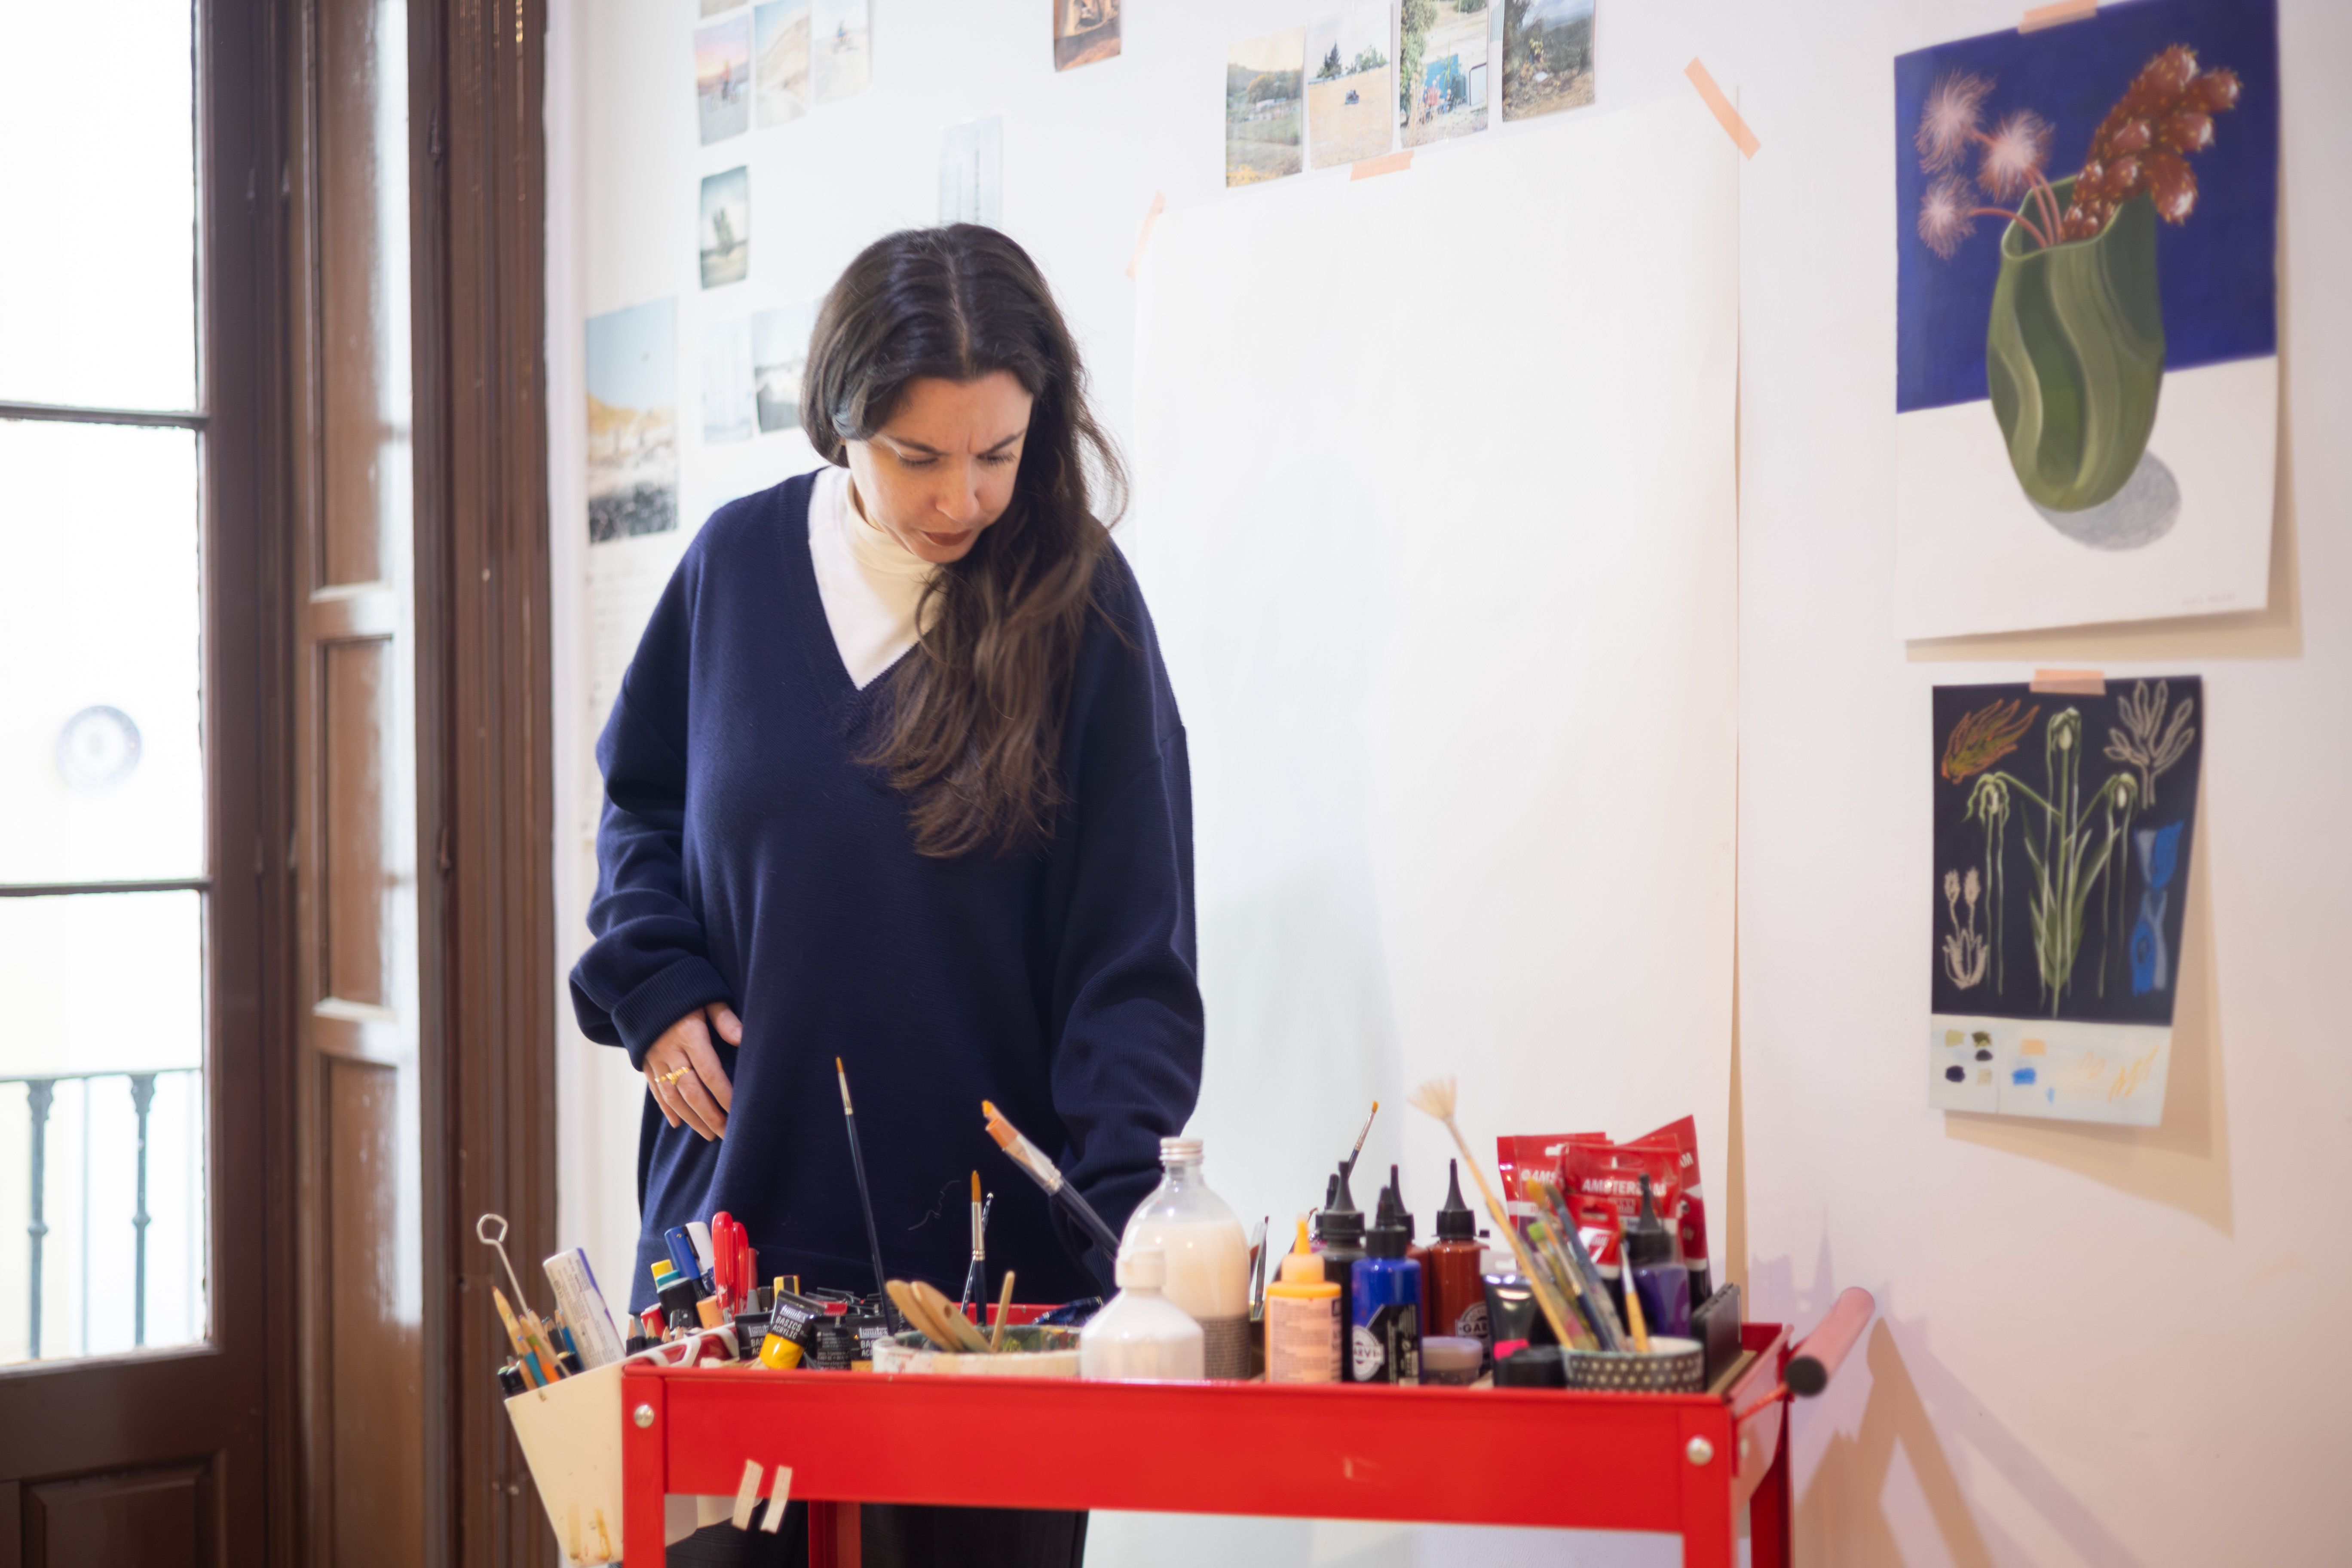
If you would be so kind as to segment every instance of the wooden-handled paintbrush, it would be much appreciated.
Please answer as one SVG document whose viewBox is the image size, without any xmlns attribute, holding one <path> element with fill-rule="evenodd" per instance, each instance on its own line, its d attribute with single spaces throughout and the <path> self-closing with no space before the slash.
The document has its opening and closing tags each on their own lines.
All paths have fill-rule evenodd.
<svg viewBox="0 0 2352 1568">
<path fill-rule="evenodd" d="M 967 1277 L 959 1303 L 959 1312 L 976 1308 L 984 1313 L 987 1300 L 985 1281 L 985 1232 L 991 1197 L 984 1199 L 979 1173 L 971 1173 L 971 1255 Z"/>
<path fill-rule="evenodd" d="M 1442 1122 L 1454 1140 L 1464 1165 L 1470 1169 L 1494 1225 L 1508 1244 L 1520 1273 L 1528 1282 L 1561 1346 L 1570 1347 L 1591 1342 L 1579 1321 L 1571 1327 L 1572 1310 L 1560 1300 L 1545 1274 L 1538 1270 L 1527 1250 L 1526 1244 L 1490 1186 L 1478 1162 L 1455 1121 L 1457 1093 L 1454 1079 L 1447 1077 L 1426 1081 L 1410 1096 L 1409 1103 Z"/>
</svg>

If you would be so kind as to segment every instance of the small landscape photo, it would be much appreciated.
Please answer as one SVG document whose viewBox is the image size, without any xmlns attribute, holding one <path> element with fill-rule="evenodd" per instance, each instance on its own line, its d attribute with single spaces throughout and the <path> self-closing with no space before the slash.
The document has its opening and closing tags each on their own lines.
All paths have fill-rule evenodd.
<svg viewBox="0 0 2352 1568">
<path fill-rule="evenodd" d="M 756 46 L 756 94 L 758 122 L 761 129 L 778 125 L 806 114 L 811 103 L 810 58 L 811 14 L 810 0 L 772 0 L 754 9 Z"/>
<path fill-rule="evenodd" d="M 699 0 L 699 15 L 706 18 L 735 9 L 742 0 Z"/>
<path fill-rule="evenodd" d="M 1493 11 L 1487 0 L 1403 0 L 1399 43 L 1399 115 L 1403 144 L 1409 148 L 1476 132 L 1486 126 L 1489 88 L 1488 28 Z"/>
<path fill-rule="evenodd" d="M 1226 113 L 1226 185 L 1234 186 L 1258 183 L 1300 173 L 1303 167 L 1302 89 L 1305 73 L 1305 29 L 1295 28 L 1233 44 L 1228 49 Z"/>
<path fill-rule="evenodd" d="M 1311 164 L 1317 168 L 1339 166 L 1385 154 L 1391 148 L 1391 99 L 1392 91 L 1389 5 L 1360 4 L 1311 24 L 1307 31 L 1307 100 Z"/>
<path fill-rule="evenodd" d="M 800 429 L 799 395 L 814 321 L 814 304 L 806 302 L 756 313 L 751 320 L 751 353 L 758 429 L 762 435 Z"/>
<path fill-rule="evenodd" d="M 751 18 L 749 14 L 695 32 L 696 85 L 700 144 L 706 145 L 746 132 L 750 127 L 751 101 Z"/>
<path fill-rule="evenodd" d="M 1520 120 L 1591 104 L 1595 100 L 1594 0 L 1504 0 L 1502 114 L 1506 121 Z"/>
<path fill-rule="evenodd" d="M 675 411 L 677 366 L 674 300 L 666 299 L 589 319 L 585 326 L 585 376 L 587 394 L 587 494 L 590 542 L 671 531 L 677 527 L 677 472 Z"/>
<path fill-rule="evenodd" d="M 1120 0 L 1048 0 L 1054 9 L 1055 66 L 1057 72 L 1114 58 L 1120 54 Z"/>
<path fill-rule="evenodd" d="M 703 351 L 703 438 L 707 445 L 750 440 L 754 429 L 751 323 L 740 317 L 705 323 Z"/>
<path fill-rule="evenodd" d="M 871 26 L 869 0 L 814 0 L 814 22 L 811 45 L 815 102 L 822 104 L 834 102 L 865 90 L 871 83 Z"/>
<path fill-rule="evenodd" d="M 700 279 L 704 289 L 741 282 L 748 276 L 750 227 L 748 168 L 740 166 L 707 177 L 701 182 L 699 226 Z"/>
</svg>

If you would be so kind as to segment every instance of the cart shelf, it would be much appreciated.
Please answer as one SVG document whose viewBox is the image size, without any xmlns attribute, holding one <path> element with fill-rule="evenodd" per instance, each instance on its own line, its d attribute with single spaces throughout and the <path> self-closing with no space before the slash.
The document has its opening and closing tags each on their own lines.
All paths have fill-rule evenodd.
<svg viewBox="0 0 2352 1568">
<path fill-rule="evenodd" d="M 664 1493 L 735 1494 L 749 1464 L 792 1467 L 791 1496 L 808 1502 L 813 1568 L 858 1568 L 858 1502 L 1080 1510 L 1098 1509 L 1660 1531 L 1682 1536 L 1685 1568 L 1733 1568 L 1740 1509 L 1748 1506 L 1753 1568 L 1786 1568 L 1790 1500 L 1783 1428 L 1789 1397 L 1825 1386 L 1874 1310 L 1867 1292 L 1850 1289 L 1808 1340 L 1793 1346 L 1785 1325 L 1748 1323 L 1741 1335 L 1756 1357 L 1721 1394 L 1646 1395 L 1527 1390 L 1210 1383 L 1135 1384 L 629 1365 L 621 1390 L 626 1568 L 660 1568 Z M 1021 1461 L 972 1467 L 910 1462 L 910 1454 L 1018 1455 Z"/>
</svg>

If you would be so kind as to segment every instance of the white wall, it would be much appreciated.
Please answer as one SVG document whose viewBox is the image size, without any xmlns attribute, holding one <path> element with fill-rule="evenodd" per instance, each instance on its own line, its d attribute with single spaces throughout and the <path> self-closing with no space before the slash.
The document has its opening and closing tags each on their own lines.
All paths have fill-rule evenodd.
<svg viewBox="0 0 2352 1568">
<path fill-rule="evenodd" d="M 1742 184 L 1742 678 L 1740 1007 L 1731 1137 L 1715 1238 L 1761 1315 L 1811 1321 L 1845 1283 L 1872 1288 L 1883 1310 L 1864 1357 L 1795 1423 L 1801 1556 L 1813 1563 L 2132 1565 L 2331 1562 L 2344 1555 L 2323 1484 L 2346 1449 L 2333 1417 L 2352 1377 L 2303 1330 L 2351 1281 L 2341 1242 L 2352 1219 L 2352 1058 L 2322 979 L 2352 942 L 2352 852 L 2328 808 L 2352 795 L 2352 569 L 2342 524 L 2352 484 L 2338 431 L 2352 406 L 2347 307 L 2324 283 L 2342 271 L 2352 129 L 2334 108 L 2336 69 L 2352 61 L 2352 10 L 2336 0 L 2282 0 L 2286 175 L 2281 511 L 2272 611 L 2201 622 L 1907 647 L 1891 637 L 1894 54 L 2015 22 L 2017 3 L 1861 0 L 1601 0 L 1598 114 L 1675 91 L 1694 54 L 1738 95 L 1763 145 Z M 809 463 L 785 437 L 702 452 L 697 404 L 701 314 L 811 299 L 866 239 L 933 213 L 937 129 L 986 112 L 1004 115 L 1005 226 L 1044 262 L 1092 358 L 1100 405 L 1122 435 L 1132 405 L 1129 249 L 1154 190 L 1176 205 L 1221 199 L 1221 64 L 1226 41 L 1307 20 L 1327 0 L 1128 0 L 1123 58 L 1055 77 L 1039 0 L 876 0 L 876 89 L 789 127 L 696 148 L 688 53 L 694 0 L 555 0 L 551 37 L 551 366 L 557 541 L 559 909 L 568 967 L 593 867 L 579 436 L 581 320 L 641 300 L 677 294 L 687 515 Z M 2172 1093 L 2165 1126 L 2148 1132 L 1948 1118 L 1925 1109 L 1916 1045 L 1927 1001 L 1911 893 L 1927 854 L 1926 689 L 1936 681 L 2018 678 L 2039 661 L 2205 675 L 2210 723 Z M 633 1232 L 636 1086 L 616 1055 L 572 1039 L 562 1055 L 562 1218 L 617 1289 Z M 1243 1527 L 1195 1521 L 1147 1532 L 1101 1520 L 1096 1562 L 1305 1561 L 1366 1565 L 1459 1558 L 1459 1545 L 1376 1527 Z M 755 255 L 749 283 L 702 295 L 691 240 L 696 181 L 751 153 Z M 1512 1560 L 1655 1561 L 1631 1542 L 1520 1542 Z M 1487 322 L 1507 332 L 1516 258 L 1493 258 Z"/>
</svg>

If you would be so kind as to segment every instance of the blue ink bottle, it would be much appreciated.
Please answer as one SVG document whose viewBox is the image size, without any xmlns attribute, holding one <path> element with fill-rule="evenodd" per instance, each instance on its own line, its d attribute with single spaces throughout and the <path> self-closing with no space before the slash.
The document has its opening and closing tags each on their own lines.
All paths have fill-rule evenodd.
<svg viewBox="0 0 2352 1568">
<path fill-rule="evenodd" d="M 1627 1285 L 1638 1290 L 1641 1308 L 1650 1333 L 1687 1338 L 1690 1332 L 1689 1270 L 1678 1254 L 1675 1234 L 1657 1215 L 1650 1176 L 1644 1173 L 1640 1178 L 1641 1201 L 1638 1213 L 1625 1222 L 1622 1237 Z"/>
<path fill-rule="evenodd" d="M 1406 1256 L 1410 1239 L 1402 1207 L 1392 1188 L 1383 1188 L 1365 1243 L 1366 1253 L 1352 1265 L 1350 1363 L 1355 1383 L 1419 1384 L 1422 1265 Z"/>
</svg>

